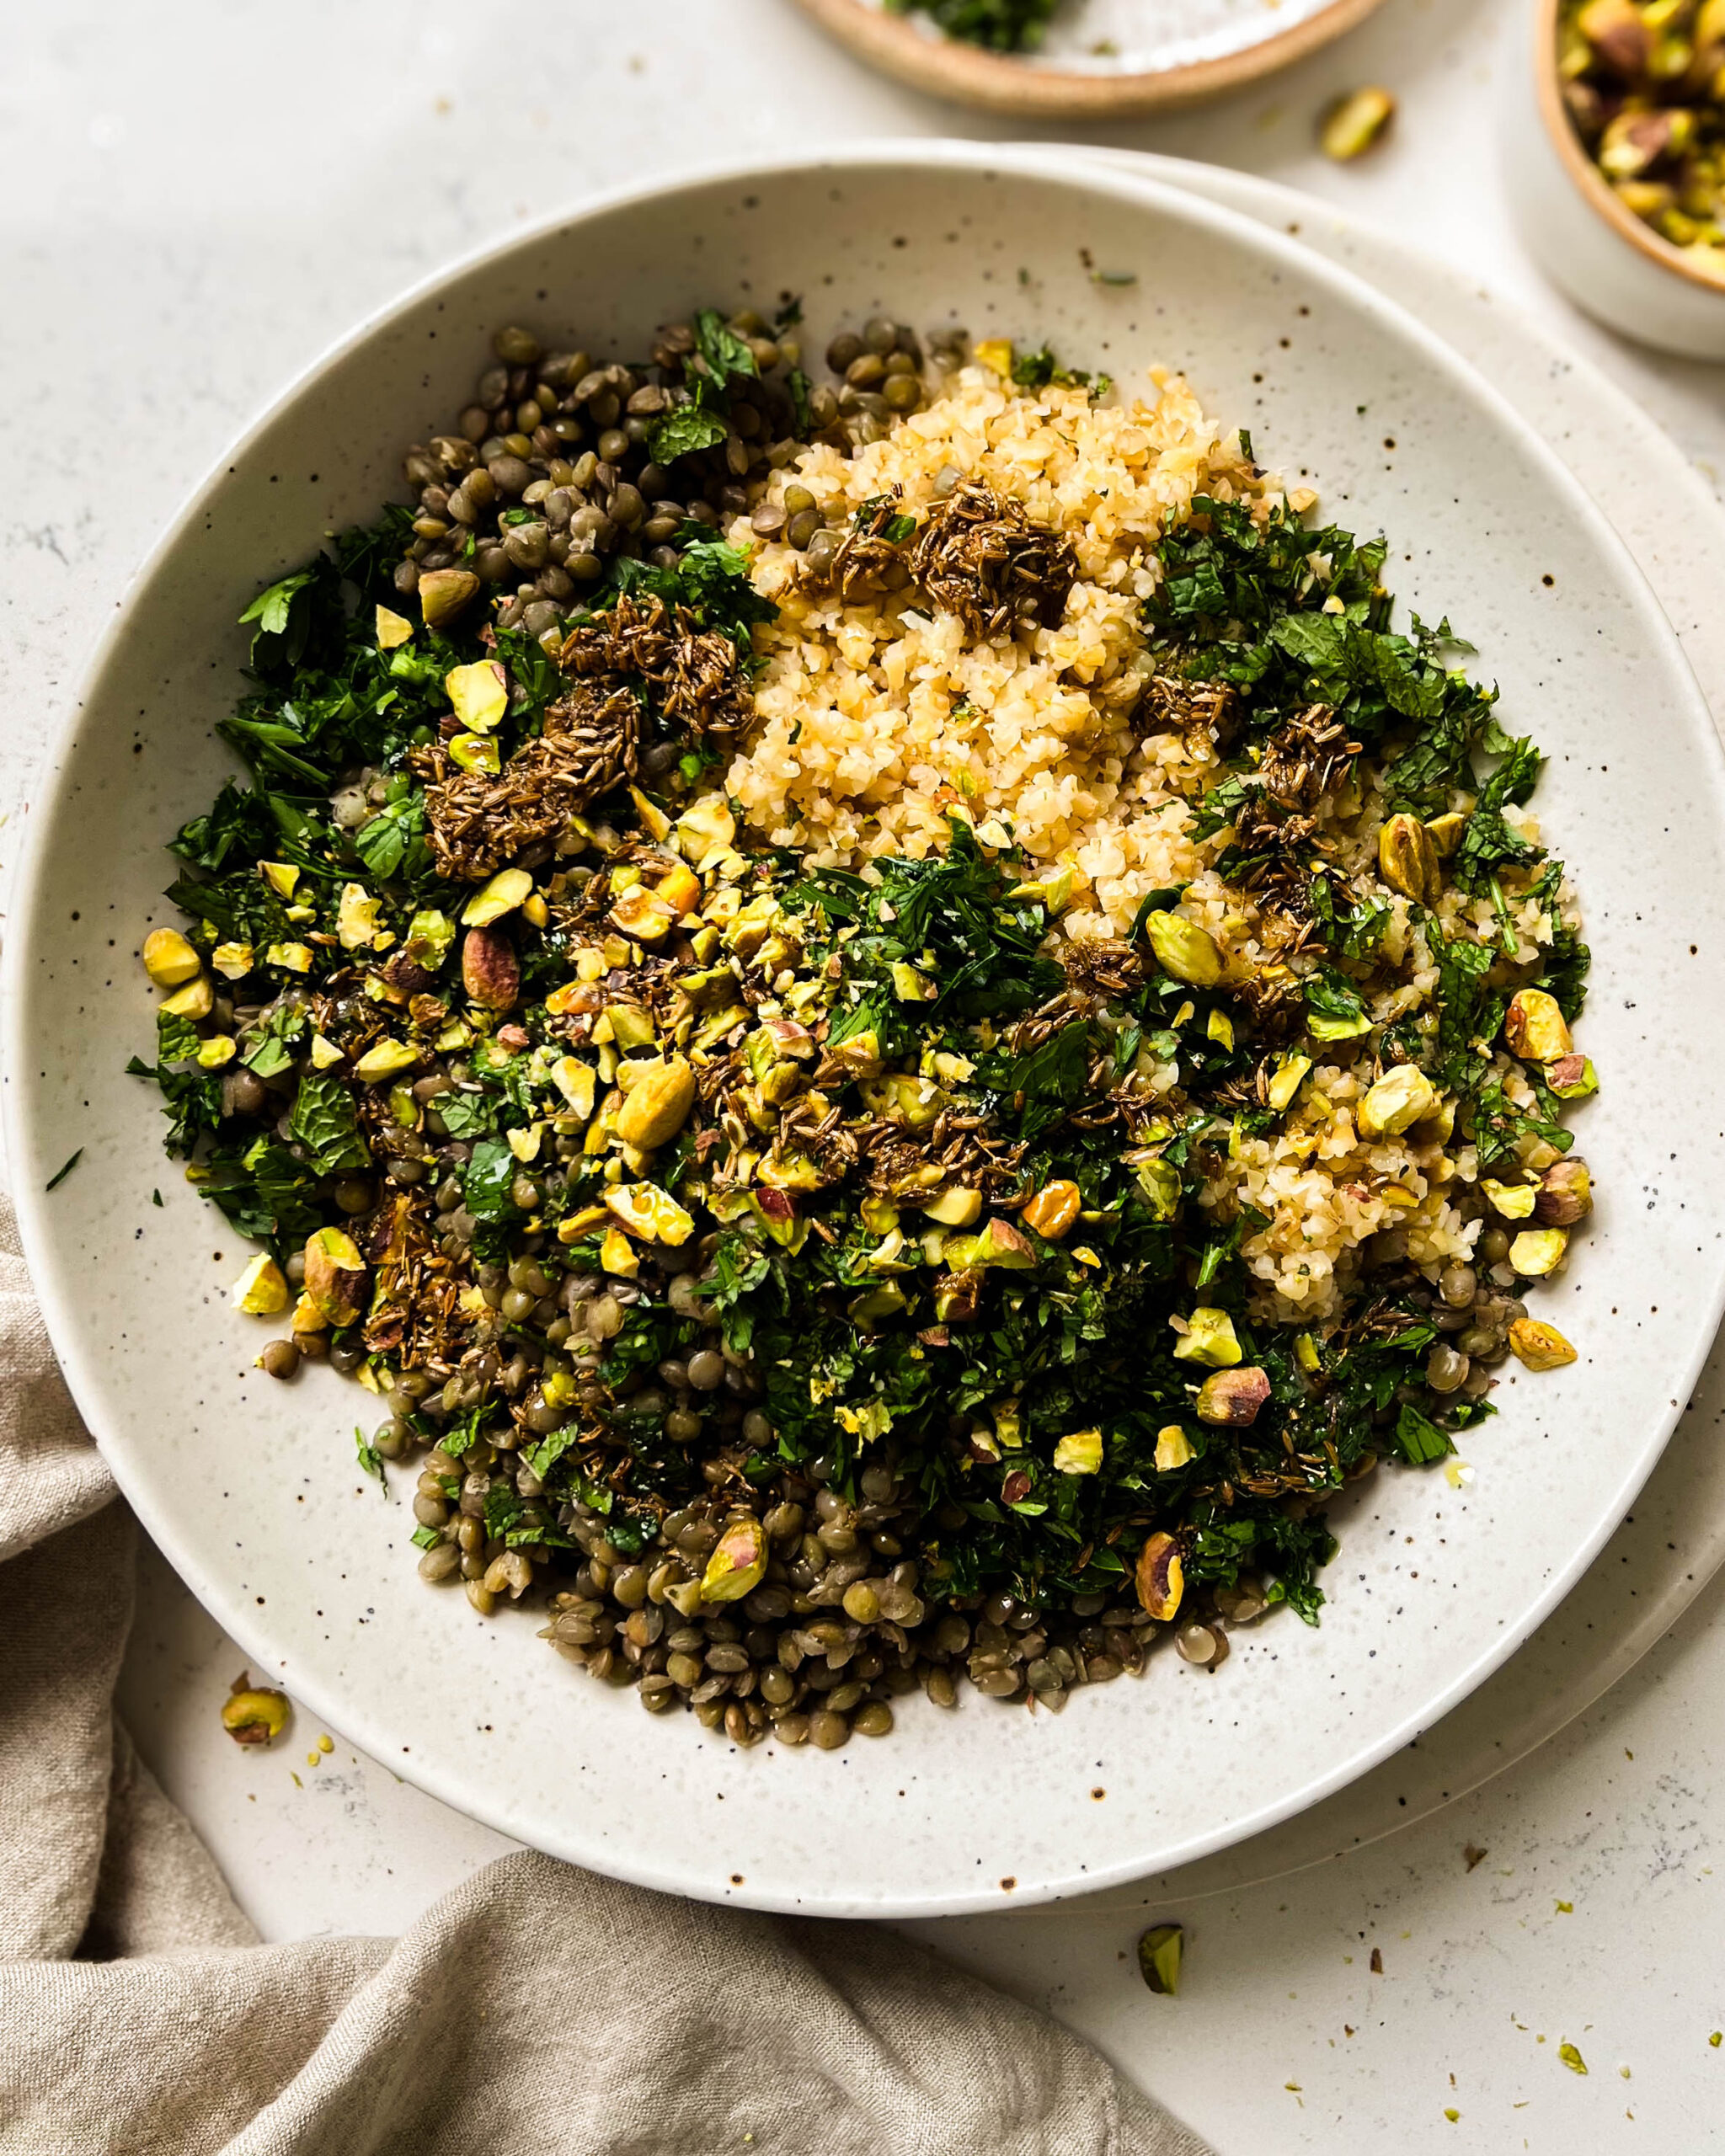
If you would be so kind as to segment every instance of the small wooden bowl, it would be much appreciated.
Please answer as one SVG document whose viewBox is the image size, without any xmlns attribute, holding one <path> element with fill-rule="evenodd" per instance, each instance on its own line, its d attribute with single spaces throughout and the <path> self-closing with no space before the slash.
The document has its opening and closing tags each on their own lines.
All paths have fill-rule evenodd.
<svg viewBox="0 0 1725 2156">
<path fill-rule="evenodd" d="M 1561 93 L 1557 41 L 1559 0 L 1532 0 L 1526 19 L 1530 45 L 1512 82 L 1505 106 L 1504 173 L 1522 235 L 1546 274 L 1589 314 L 1638 342 L 1690 357 L 1725 360 L 1725 266 L 1697 263 L 1631 212 L 1599 171 L 1572 124 Z"/>
<path fill-rule="evenodd" d="M 1108 120 L 1188 104 L 1234 90 L 1307 56 L 1366 19 L 1382 0 L 1332 0 L 1316 14 L 1244 50 L 1208 61 L 1162 70 L 1124 73 L 1064 69 L 1041 57 L 1017 58 L 990 52 L 960 41 L 928 35 L 915 20 L 856 0 L 797 0 L 806 13 L 868 63 L 910 85 L 945 99 L 1019 118 Z"/>
</svg>

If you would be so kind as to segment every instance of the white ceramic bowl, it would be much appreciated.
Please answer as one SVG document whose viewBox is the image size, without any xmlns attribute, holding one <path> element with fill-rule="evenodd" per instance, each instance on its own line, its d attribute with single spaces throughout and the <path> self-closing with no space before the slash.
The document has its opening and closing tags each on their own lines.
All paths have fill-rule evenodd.
<svg viewBox="0 0 1725 2156">
<path fill-rule="evenodd" d="M 708 177 L 605 202 L 527 234 L 426 286 L 316 366 L 221 464 L 147 567 L 99 654 L 39 807 L 11 928 L 5 1006 L 8 1138 L 26 1238 L 51 1331 L 77 1400 L 146 1524 L 217 1620 L 317 1715 L 448 1801 L 573 1860 L 676 1892 L 839 1914 L 937 1913 L 1062 1895 L 1167 1867 L 1240 1838 L 1329 1792 L 1412 1738 L 1502 1661 L 1551 1609 L 1621 1518 L 1665 1439 L 1717 1315 L 1725 1175 L 1701 1074 L 1725 1058 L 1715 982 L 1725 924 L 1724 827 L 1717 744 L 1675 643 L 1625 552 L 1552 456 L 1445 347 L 1346 275 L 1246 221 L 1135 177 L 955 143 L 851 150 L 830 161 Z M 1247 1633 L 1215 1678 L 1159 1655 L 1147 1679 L 1084 1690 L 1058 1720 L 968 1698 L 954 1716 L 907 1701 L 894 1738 L 834 1754 L 731 1750 L 685 1717 L 653 1718 L 553 1657 L 522 1613 L 488 1622 L 414 1577 L 405 1473 L 384 1502 L 352 1465 L 357 1393 L 318 1368 L 288 1388 L 255 1374 L 258 1330 L 227 1306 L 241 1246 L 159 1154 L 157 1102 L 122 1066 L 151 1037 L 152 998 L 134 956 L 170 871 L 158 841 L 206 801 L 228 763 L 211 730 L 239 686 L 238 615 L 256 584 L 393 490 L 399 449 L 458 408 L 497 323 L 522 318 L 598 350 L 639 351 L 654 326 L 706 297 L 772 304 L 787 289 L 805 295 L 809 348 L 869 312 L 1051 340 L 1073 360 L 1130 377 L 1154 359 L 1183 363 L 1215 410 L 1251 424 L 1262 456 L 1320 483 L 1332 515 L 1393 536 L 1389 569 L 1405 603 L 1473 637 L 1512 724 L 1537 732 L 1553 757 L 1539 807 L 1577 870 L 1598 957 L 1599 985 L 1583 1038 L 1605 1078 L 1582 1137 L 1602 1184 L 1596 1222 L 1549 1303 L 1583 1359 L 1535 1382 L 1508 1370 L 1500 1417 L 1467 1440 L 1476 1483 L 1386 1471 L 1336 1509 L 1343 1542 L 1321 1630 L 1277 1618 Z M 83 1163 L 51 1195 L 43 1186 L 77 1145 Z M 1092 282 L 1080 254 L 1138 281 Z"/>
<path fill-rule="evenodd" d="M 1503 168 L 1519 226 L 1540 267 L 1579 306 L 1602 323 L 1644 344 L 1705 360 L 1725 359 L 1725 276 L 1711 276 L 1629 211 L 1599 172 L 1576 134 L 1563 104 L 1556 63 L 1557 0 L 1534 0 L 1526 10 L 1527 45 L 1509 69 L 1502 105 Z"/>
</svg>

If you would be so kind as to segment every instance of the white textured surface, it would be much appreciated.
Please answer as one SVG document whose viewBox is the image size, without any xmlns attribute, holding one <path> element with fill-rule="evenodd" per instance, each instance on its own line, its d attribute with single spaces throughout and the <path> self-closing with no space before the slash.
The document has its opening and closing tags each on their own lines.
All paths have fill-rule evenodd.
<svg viewBox="0 0 1725 2156">
<path fill-rule="evenodd" d="M 0 114 L 7 312 L 1 335 L 13 438 L 5 520 L 6 804 L 17 803 L 90 634 L 184 484 L 255 405 L 347 321 L 433 263 L 603 179 L 731 146 L 768 149 L 825 132 L 934 132 L 964 121 L 862 75 L 768 0 L 638 6 L 622 33 L 574 10 L 561 37 L 497 8 L 375 3 L 368 10 L 246 5 L 12 11 Z M 1717 1590 L 1658 1653 L 1564 1738 L 1464 1806 L 1339 1866 L 1197 1905 L 1183 1999 L 1153 2002 L 1115 1953 L 1130 1945 L 1125 1922 L 1087 1916 L 932 1928 L 942 1940 L 1087 2028 L 1234 2156 L 1250 2149 L 1703 2149 L 1715 2145 L 1725 2059 L 1705 2038 L 1725 2020 L 1712 1854 L 1725 1798 L 1712 1796 L 1725 1641 Z M 1112 139 L 1237 163 L 1331 193 L 1544 308 L 1712 468 L 1725 446 L 1717 376 L 1706 369 L 1642 361 L 1544 296 L 1511 241 L 1493 187 L 1490 74 L 1515 9 L 1482 1 L 1420 8 L 1394 0 L 1375 24 L 1302 72 L 1226 106 Z M 221 1852 L 238 1891 L 273 1932 L 395 1924 L 483 1848 L 481 1834 L 334 1756 L 327 1790 L 294 1790 L 288 1758 L 243 1759 L 211 1732 L 229 1658 L 183 1598 L 166 1588 L 152 1596 L 130 1700 L 147 1746 Z M 1370 167 L 1337 172 L 1310 153 L 1309 115 L 1334 89 L 1384 78 L 1403 96 L 1399 135 Z M 1553 2054 L 1565 2036 L 1581 2045 L 1590 2078 L 1566 2073 Z M 1461 1857 L 1468 1841 L 1489 1853 L 1471 1874 Z M 1365 1967 L 1373 1942 L 1386 1957 L 1381 1982 Z"/>
</svg>

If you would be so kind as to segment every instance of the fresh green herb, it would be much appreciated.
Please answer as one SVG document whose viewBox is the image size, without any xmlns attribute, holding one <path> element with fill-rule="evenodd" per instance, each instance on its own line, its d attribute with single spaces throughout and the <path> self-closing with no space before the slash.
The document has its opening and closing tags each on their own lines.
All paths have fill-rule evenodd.
<svg viewBox="0 0 1725 2156">
<path fill-rule="evenodd" d="M 45 1187 L 45 1191 L 51 1192 L 67 1178 L 82 1159 L 84 1149 L 80 1146 L 49 1181 Z"/>
<path fill-rule="evenodd" d="M 291 1135 L 306 1146 L 319 1171 L 327 1175 L 362 1168 L 370 1164 L 370 1150 L 360 1131 L 353 1097 L 338 1079 L 327 1074 L 308 1073 L 300 1078 L 289 1120 Z"/>
<path fill-rule="evenodd" d="M 1035 51 L 1041 44 L 1059 0 L 886 0 L 889 13 L 906 13 L 921 8 L 948 36 L 995 51 L 1012 53 Z"/>
</svg>

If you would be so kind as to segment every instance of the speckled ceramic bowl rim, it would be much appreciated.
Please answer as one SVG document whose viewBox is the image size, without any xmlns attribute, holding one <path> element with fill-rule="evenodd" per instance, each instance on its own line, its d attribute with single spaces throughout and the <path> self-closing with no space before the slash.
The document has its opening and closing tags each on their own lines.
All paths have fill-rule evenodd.
<svg viewBox="0 0 1725 2156">
<path fill-rule="evenodd" d="M 1412 349 L 1514 439 L 1574 518 L 1586 521 L 1616 563 L 1619 588 L 1653 640 L 1669 645 L 1719 830 L 1725 832 L 1725 757 L 1680 645 L 1633 558 L 1559 458 L 1487 382 L 1413 318 L 1350 273 L 1252 220 L 1153 180 L 1065 159 L 1059 153 L 955 141 L 853 144 L 825 158 L 752 159 L 702 166 L 587 199 L 424 279 L 314 360 L 216 462 L 130 584 L 82 679 L 73 714 L 93 696 L 126 630 L 129 604 L 161 572 L 250 444 L 332 366 L 425 299 L 473 270 L 593 217 L 695 187 L 746 184 L 751 178 L 861 173 L 876 169 L 1003 171 L 1145 207 L 1277 262 Z M 1686 1354 L 1670 1374 L 1671 1403 L 1649 1413 L 1640 1452 L 1623 1460 L 1610 1506 L 1512 1623 L 1415 1708 L 1347 1751 L 1333 1765 L 1271 1801 L 1136 1860 L 1016 1879 L 1017 1903 L 1071 1897 L 1194 1860 L 1287 1819 L 1351 1781 L 1418 1736 L 1500 1667 L 1569 1592 L 1609 1539 L 1661 1454 L 1710 1347 L 1725 1297 L 1725 1257 L 1695 1282 Z M 50 819 L 38 812 L 25 837 L 0 983 L 0 1064 L 4 1071 L 4 1128 L 21 1232 L 66 1380 L 125 1492 L 133 1495 L 126 1445 L 105 1441 L 93 1373 L 85 1368 L 74 1310 L 44 1260 L 56 1238 L 43 1188 L 48 1149 L 35 1140 L 30 1107 L 35 1085 L 23 1031 L 25 965 L 41 918 Z M 144 1527 L 217 1621 L 257 1661 L 277 1662 L 273 1629 L 189 1547 L 174 1513 L 143 1501 L 136 1508 Z M 864 1906 L 822 1881 L 806 1892 L 740 1894 L 731 1898 L 798 1913 L 908 1918 L 998 1910 L 998 1894 L 975 1884 L 912 1894 L 879 1893 Z M 566 1831 L 558 1837 L 558 1854 L 655 1890 L 718 1897 L 722 1890 L 670 1848 L 633 1862 Z M 478 1792 L 456 1772 L 416 1752 L 400 1769 L 430 1793 L 509 1834 L 531 1834 L 504 1792 Z M 295 1681 L 296 1697 L 377 1758 L 400 1758 L 393 1734 L 343 1698 L 339 1684 Z M 75 716 L 62 730 L 37 791 L 44 802 L 64 782 L 59 753 L 76 728 Z"/>
<path fill-rule="evenodd" d="M 1563 104 L 1557 63 L 1557 29 L 1562 0 L 1536 0 L 1531 63 L 1534 70 L 1537 109 L 1563 169 L 1584 202 L 1614 233 L 1647 260 L 1696 289 L 1712 293 L 1725 302 L 1725 264 L 1717 275 L 1707 274 L 1627 208 L 1587 154 Z"/>
</svg>

